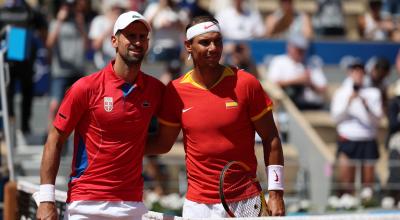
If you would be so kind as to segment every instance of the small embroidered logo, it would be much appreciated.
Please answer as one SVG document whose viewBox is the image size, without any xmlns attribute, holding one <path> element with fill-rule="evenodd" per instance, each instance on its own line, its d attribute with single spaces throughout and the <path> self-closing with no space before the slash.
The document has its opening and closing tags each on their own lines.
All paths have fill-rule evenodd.
<svg viewBox="0 0 400 220">
<path fill-rule="evenodd" d="M 205 31 L 206 30 L 215 25 L 216 24 L 210 24 L 212 25 L 208 25 L 204 26 Z"/>
<path fill-rule="evenodd" d="M 275 173 L 275 177 L 274 181 L 277 182 L 279 182 L 279 176 L 278 176 L 276 171 L 274 170 L 272 171 Z"/>
<path fill-rule="evenodd" d="M 111 112 L 113 108 L 113 98 L 111 97 L 104 97 L 104 108 L 106 112 Z"/>
</svg>

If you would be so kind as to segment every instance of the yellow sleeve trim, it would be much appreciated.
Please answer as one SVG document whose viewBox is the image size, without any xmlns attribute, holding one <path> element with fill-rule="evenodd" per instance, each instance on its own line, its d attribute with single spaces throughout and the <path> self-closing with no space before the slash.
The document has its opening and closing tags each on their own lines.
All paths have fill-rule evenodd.
<svg viewBox="0 0 400 220">
<path fill-rule="evenodd" d="M 169 122 L 160 118 L 158 118 L 159 123 L 161 123 L 168 126 L 176 127 L 180 127 L 181 125 L 179 123 L 175 123 Z"/>
<path fill-rule="evenodd" d="M 258 120 L 259 119 L 264 115 L 270 111 L 272 111 L 272 106 L 273 105 L 269 106 L 260 113 L 257 115 L 253 117 L 251 117 L 251 121 L 253 121 L 253 122 Z"/>
<path fill-rule="evenodd" d="M 238 105 L 239 104 L 235 101 L 227 101 L 225 104 L 227 108 L 230 107 L 237 107 Z"/>
</svg>

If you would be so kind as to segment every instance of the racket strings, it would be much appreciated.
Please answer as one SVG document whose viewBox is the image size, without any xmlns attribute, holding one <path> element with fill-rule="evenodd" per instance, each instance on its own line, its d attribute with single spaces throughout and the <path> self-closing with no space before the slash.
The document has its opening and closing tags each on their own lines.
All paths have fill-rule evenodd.
<svg viewBox="0 0 400 220">
<path fill-rule="evenodd" d="M 227 163 L 223 169 L 220 176 L 220 194 L 222 203 L 229 216 L 234 217 L 256 217 L 260 216 L 263 207 L 261 196 L 262 190 L 256 177 L 256 176 L 247 165 L 242 163 L 239 161 L 232 161 Z"/>
<path fill-rule="evenodd" d="M 228 203 L 229 209 L 234 213 L 235 217 L 257 217 L 260 215 L 261 211 L 262 204 L 261 203 L 261 199 L 258 195 L 251 198 L 237 202 L 232 203 Z"/>
</svg>

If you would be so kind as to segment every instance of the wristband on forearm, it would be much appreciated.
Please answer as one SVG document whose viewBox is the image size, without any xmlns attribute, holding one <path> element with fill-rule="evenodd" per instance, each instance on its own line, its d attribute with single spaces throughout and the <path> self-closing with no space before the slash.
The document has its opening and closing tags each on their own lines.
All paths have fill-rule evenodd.
<svg viewBox="0 0 400 220">
<path fill-rule="evenodd" d="M 38 201 L 41 202 L 55 202 L 55 186 L 51 184 L 42 184 L 41 186 L 40 184 L 40 189 L 38 197 Z"/>
<path fill-rule="evenodd" d="M 285 168 L 281 165 L 270 165 L 266 168 L 266 172 L 268 176 L 268 190 L 284 190 L 283 178 L 284 176 L 283 168 Z"/>
</svg>

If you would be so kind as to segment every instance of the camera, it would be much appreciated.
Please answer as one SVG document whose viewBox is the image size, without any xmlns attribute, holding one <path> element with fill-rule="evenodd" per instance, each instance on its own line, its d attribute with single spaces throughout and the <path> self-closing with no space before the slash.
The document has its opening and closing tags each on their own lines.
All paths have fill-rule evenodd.
<svg viewBox="0 0 400 220">
<path fill-rule="evenodd" d="M 353 90 L 357 92 L 358 91 L 360 90 L 361 86 L 357 84 L 353 84 Z"/>
</svg>

